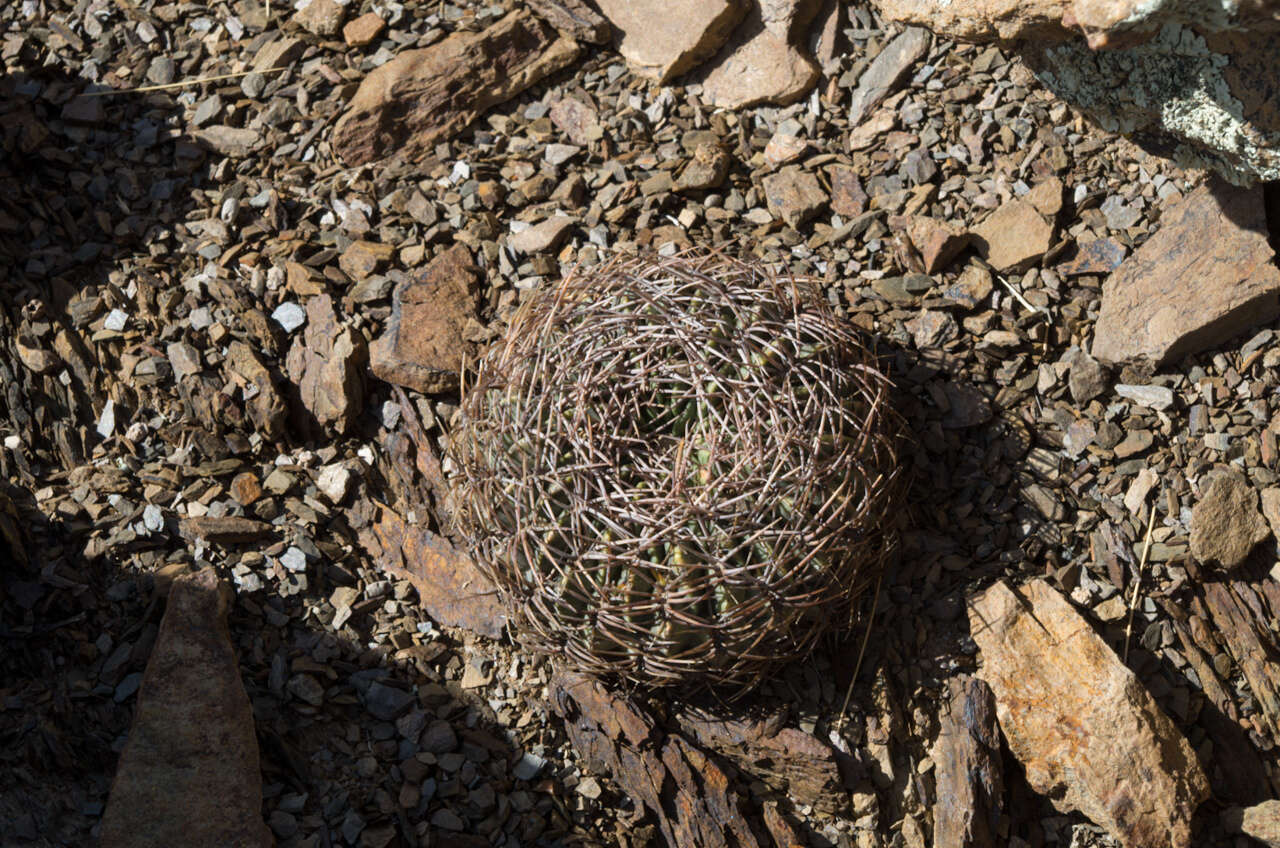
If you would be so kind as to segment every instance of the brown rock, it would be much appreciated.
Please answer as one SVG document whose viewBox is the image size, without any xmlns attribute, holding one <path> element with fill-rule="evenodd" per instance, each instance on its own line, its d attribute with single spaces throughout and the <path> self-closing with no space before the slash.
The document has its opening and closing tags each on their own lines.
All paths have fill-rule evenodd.
<svg viewBox="0 0 1280 848">
<path fill-rule="evenodd" d="M 239 128 L 223 125 L 213 125 L 197 130 L 194 134 L 196 139 L 219 154 L 233 158 L 243 158 L 255 150 L 261 144 L 262 138 L 260 131 L 248 128 Z"/>
<path fill-rule="evenodd" d="M 852 94 L 849 119 L 851 126 L 856 127 L 881 103 L 901 85 L 911 68 L 927 53 L 931 37 L 927 30 L 912 26 L 896 36 L 876 57 L 862 74 Z"/>
<path fill-rule="evenodd" d="M 562 33 L 571 38 L 596 44 L 603 44 L 609 41 L 612 35 L 612 30 L 608 22 L 602 17 L 585 0 L 529 0 L 529 6 L 540 16 Z"/>
<path fill-rule="evenodd" d="M 340 256 L 338 261 L 340 269 L 355 281 L 361 281 L 372 275 L 383 264 L 389 261 L 394 256 L 395 250 L 394 246 L 360 240 L 352 242 Z"/>
<path fill-rule="evenodd" d="M 835 165 L 830 168 L 829 172 L 831 184 L 831 210 L 846 219 L 853 219 L 866 211 L 869 198 L 864 189 L 855 168 L 843 165 Z"/>
<path fill-rule="evenodd" d="M 954 225 L 923 216 L 917 216 L 912 219 L 907 228 L 908 236 L 923 260 L 925 273 L 936 274 L 946 268 L 951 262 L 970 243 L 970 235 Z"/>
<path fill-rule="evenodd" d="M 304 333 L 296 338 L 287 358 L 286 366 L 291 379 L 297 387 L 298 400 L 319 426 L 344 434 L 352 428 L 363 410 L 364 392 L 364 372 L 368 362 L 368 354 L 363 335 L 349 327 L 340 324 L 330 296 L 326 294 L 313 297 L 307 302 L 307 323 Z"/>
<path fill-rule="evenodd" d="M 313 0 L 293 15 L 293 21 L 311 33 L 323 37 L 331 37 L 337 34 L 345 17 L 345 8 L 334 0 Z"/>
<path fill-rule="evenodd" d="M 1107 368 L 1083 352 L 1078 352 L 1070 361 L 1068 385 L 1072 400 L 1077 404 L 1082 405 L 1104 393 L 1110 385 L 1110 375 Z"/>
<path fill-rule="evenodd" d="M 1063 811 L 1078 810 L 1128 848 L 1189 848 L 1190 822 L 1197 807 L 1209 794 L 1209 786 L 1194 751 L 1145 688 L 1063 596 L 1041 579 L 1016 589 L 1001 581 L 969 602 L 970 631 L 982 654 L 981 676 L 995 693 L 999 722 L 1012 753 L 1024 766 L 1028 783 Z"/>
<path fill-rule="evenodd" d="M 815 175 L 797 166 L 791 166 L 764 177 L 761 182 L 770 211 L 791 227 L 797 228 L 816 215 L 827 202 L 827 195 L 821 188 Z"/>
<path fill-rule="evenodd" d="M 1241 671 L 1258 708 L 1258 716 L 1273 737 L 1280 733 L 1280 667 L 1273 661 L 1277 648 L 1273 637 L 1274 619 L 1252 586 L 1253 580 L 1200 581 L 1205 617 L 1210 620 L 1214 642 L 1222 644 L 1226 653 Z M 1271 581 L 1265 581 L 1262 587 L 1275 586 Z"/>
<path fill-rule="evenodd" d="M 1262 512 L 1271 528 L 1276 539 L 1280 541 L 1280 487 L 1270 487 L 1261 491 L 1261 504 Z"/>
<path fill-rule="evenodd" d="M 1007 202 L 985 218 L 973 231 L 974 239 L 984 257 L 998 271 L 1021 270 L 1037 260 L 1052 246 L 1056 228 L 1052 222 L 1046 221 L 1032 204 L 1026 200 L 1021 199 Z"/>
<path fill-rule="evenodd" d="M 370 346 L 372 372 L 380 379 L 428 394 L 455 390 L 459 384 L 459 374 L 464 360 L 477 354 L 477 346 L 464 338 L 468 320 L 475 321 L 476 298 L 482 276 L 465 245 L 458 244 L 437 255 L 428 266 L 406 281 L 398 284 L 393 293 L 392 312 L 383 335 Z"/>
<path fill-rule="evenodd" d="M 225 364 L 233 379 L 240 384 L 247 400 L 245 404 L 250 420 L 258 431 L 270 440 L 277 440 L 284 435 L 287 407 L 275 384 L 271 374 L 248 344 L 237 340 L 229 344 Z"/>
<path fill-rule="evenodd" d="M 514 250 L 523 254 L 533 254 L 553 251 L 558 248 L 575 224 L 574 219 L 561 215 L 555 215 L 537 224 L 510 236 L 507 244 Z"/>
<path fill-rule="evenodd" d="M 782 813 L 778 809 L 777 804 L 773 802 L 762 803 L 762 816 L 767 830 L 776 848 L 805 848 L 807 842 L 800 837 L 796 830 Z"/>
<path fill-rule="evenodd" d="M 248 506 L 257 501 L 263 495 L 263 490 L 257 476 L 254 472 L 247 471 L 239 474 L 232 480 L 230 489 L 233 498 L 243 506 Z"/>
<path fill-rule="evenodd" d="M 1142 357 L 1159 364 L 1214 347 L 1236 335 L 1280 317 L 1280 269 L 1273 264 L 1274 253 L 1267 240 L 1267 226 L 1261 187 L 1253 190 L 1236 189 L 1216 180 L 1198 189 L 1163 214 L 1159 229 L 1111 275 L 1104 285 L 1100 312 L 1095 328 L 1092 354 L 1111 363 Z"/>
<path fill-rule="evenodd" d="M 763 103 L 788 104 L 802 97 L 816 82 L 820 72 L 816 64 L 797 44 L 801 43 L 808 24 L 819 9 L 820 0 L 752 0 L 746 19 L 734 32 L 729 42 L 708 65 L 703 80 L 703 99 L 712 106 L 735 109 Z"/>
<path fill-rule="evenodd" d="M 286 36 L 282 36 L 267 42 L 260 47 L 255 55 L 251 65 L 251 71 L 260 72 L 286 67 L 299 58 L 307 45 L 300 39 Z"/>
<path fill-rule="evenodd" d="M 400 53 L 396 58 L 368 74 L 333 131 L 333 148 L 348 166 L 357 166 L 397 152 L 412 161 L 432 152 L 436 143 L 461 131 L 486 109 L 509 99 L 547 75 L 567 67 L 578 55 L 578 45 L 526 11 L 516 10 L 481 32 L 458 32 L 429 47 Z"/>
<path fill-rule="evenodd" d="M 431 618 L 446 626 L 465 628 L 491 639 L 501 638 L 507 619 L 497 588 L 469 556 L 421 525 L 411 525 L 389 509 L 382 509 L 371 535 L 377 547 L 370 551 L 383 571 L 397 578 L 409 580 L 418 592 L 420 604 Z"/>
<path fill-rule="evenodd" d="M 286 289 L 302 297 L 308 297 L 325 292 L 325 285 L 322 278 L 311 268 L 300 263 L 290 261 L 285 263 L 286 279 Z"/>
<path fill-rule="evenodd" d="M 102 819 L 100 843 L 105 848 L 163 848 L 178 845 L 206 848 L 270 846 L 275 843 L 262 818 L 262 781 L 252 707 L 244 688 L 226 621 L 232 593 L 211 568 L 175 578 L 140 688 L 133 721 Z"/>
<path fill-rule="evenodd" d="M 1002 815 L 1004 790 L 1001 745 L 996 723 L 996 702 L 990 688 L 980 679 L 965 675 L 950 679 L 948 707 L 931 757 L 937 765 L 934 813 L 934 845 L 938 848 L 995 848 L 1001 844 L 999 823 Z"/>
<path fill-rule="evenodd" d="M 1218 563 L 1225 568 L 1232 568 L 1242 563 L 1255 546 L 1269 535 L 1268 524 L 1259 510 L 1259 498 L 1257 492 L 1243 475 L 1231 470 L 1223 469 L 1213 473 L 1201 499 L 1192 510 L 1190 533 L 1191 554 L 1202 563 Z"/>
<path fill-rule="evenodd" d="M 201 539 L 212 544 L 225 545 L 245 544 L 270 538 L 273 534 L 273 527 L 266 522 L 237 516 L 201 516 L 183 518 L 178 526 L 181 537 L 191 540 Z"/>
<path fill-rule="evenodd" d="M 715 54 L 748 12 L 746 0 L 597 0 L 597 5 L 619 34 L 619 51 L 638 75 L 663 84 Z"/>
<path fill-rule="evenodd" d="M 371 11 L 349 22 L 343 28 L 343 39 L 349 47 L 363 47 L 374 41 L 386 29 L 386 22 L 379 14 Z"/>
<path fill-rule="evenodd" d="M 673 186 L 674 190 L 678 192 L 713 189 L 719 187 L 727 176 L 731 161 L 729 154 L 724 150 L 718 142 L 705 142 L 698 145 L 692 158 L 680 173 Z"/>
<path fill-rule="evenodd" d="M 746 821 L 740 798 L 733 792 L 727 773 L 681 734 L 664 732 L 638 704 L 610 691 L 592 677 L 572 672 L 558 672 L 549 684 L 550 707 L 565 720 L 565 732 L 588 770 L 609 776 L 631 800 L 655 818 L 667 845 L 706 848 L 762 848 Z"/>
<path fill-rule="evenodd" d="M 1126 248 L 1112 239 L 1106 238 L 1077 244 L 1074 255 L 1068 260 L 1055 265 L 1055 269 L 1059 274 L 1072 276 L 1086 274 L 1108 274 L 1121 264 L 1125 257 Z"/>
<path fill-rule="evenodd" d="M 1248 808 L 1229 810 L 1224 814 L 1224 822 L 1230 831 L 1244 834 L 1260 842 L 1269 848 L 1280 848 L 1280 800 L 1269 800 Z"/>
<path fill-rule="evenodd" d="M 764 719 L 738 718 L 721 718 L 695 707 L 685 707 L 675 717 L 681 731 L 704 747 L 720 755 L 748 774 L 796 802 L 810 805 L 827 814 L 839 814 L 847 808 L 848 795 L 843 791 L 842 778 L 835 750 L 811 734 L 782 725 L 782 715 Z"/>
<path fill-rule="evenodd" d="M 810 50 L 817 62 L 823 75 L 830 76 L 834 74 L 839 66 L 840 55 L 839 46 L 841 42 L 840 33 L 842 18 L 842 4 L 837 0 L 823 0 L 810 31 L 809 42 Z"/>
</svg>

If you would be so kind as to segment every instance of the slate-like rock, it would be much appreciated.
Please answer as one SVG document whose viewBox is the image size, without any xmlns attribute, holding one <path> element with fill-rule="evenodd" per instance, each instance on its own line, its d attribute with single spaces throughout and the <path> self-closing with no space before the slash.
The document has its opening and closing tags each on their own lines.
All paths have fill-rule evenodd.
<svg viewBox="0 0 1280 848">
<path fill-rule="evenodd" d="M 330 296 L 326 294 L 311 297 L 307 303 L 307 325 L 304 333 L 296 338 L 287 358 L 287 370 L 296 387 L 298 401 L 320 426 L 344 435 L 352 428 L 363 410 L 364 390 L 364 374 L 369 358 L 363 335 L 348 326 L 341 325 Z"/>
<path fill-rule="evenodd" d="M 1273 263 L 1274 253 L 1268 241 L 1262 189 L 1237 189 L 1215 180 L 1199 188 L 1163 214 L 1158 230 L 1106 280 L 1091 353 L 1107 363 L 1142 358 L 1159 365 L 1211 348 L 1247 330 L 1280 317 L 1280 269 Z"/>
<path fill-rule="evenodd" d="M 946 222 L 923 216 L 917 216 L 912 219 L 907 227 L 908 236 L 923 260 L 925 273 L 936 274 L 945 269 L 970 242 L 971 236 L 960 228 Z"/>
<path fill-rule="evenodd" d="M 1192 509 L 1190 541 L 1192 555 L 1201 562 L 1218 564 L 1226 568 L 1232 568 L 1242 563 L 1253 549 L 1269 535 L 1268 523 L 1260 511 L 1258 493 L 1243 475 L 1231 470 L 1222 469 L 1213 473 L 1200 500 Z"/>
<path fill-rule="evenodd" d="M 468 320 L 475 320 L 476 299 L 482 275 L 466 246 L 458 244 L 439 254 L 421 271 L 397 285 L 393 293 L 392 312 L 383 335 L 370 346 L 371 371 L 380 379 L 428 394 L 455 390 L 459 384 L 459 375 L 464 359 L 474 358 L 478 351 L 475 344 L 463 338 Z"/>
<path fill-rule="evenodd" d="M 818 10 L 821 0 L 751 0 L 751 7 L 744 21 L 734 32 L 728 44 L 709 63 L 702 79 L 704 100 L 714 107 L 739 108 L 763 103 L 788 104 L 805 95 L 817 80 L 820 72 L 818 66 L 802 47 L 805 29 Z"/>
<path fill-rule="evenodd" d="M 539 223 L 512 235 L 507 242 L 512 249 L 521 254 L 535 254 L 554 250 L 560 245 L 575 223 L 573 219 L 562 215 L 554 215 Z"/>
<path fill-rule="evenodd" d="M 941 728 L 931 756 L 936 766 L 936 801 L 934 805 L 934 845 L 941 848 L 995 848 L 1001 844 L 999 825 L 1003 810 L 1004 789 L 1001 744 L 997 728 L 995 698 L 986 683 L 975 677 L 963 675 L 952 678 L 948 684 L 948 707 L 942 715 Z"/>
<path fill-rule="evenodd" d="M 1019 588 L 1000 581 L 969 602 L 970 631 L 981 652 L 982 665 L 978 674 L 995 693 L 999 723 L 1012 753 L 1024 767 L 1028 784 L 1064 811 L 1078 810 L 1128 848 L 1190 848 L 1192 814 L 1209 793 L 1208 783 L 1194 750 L 1135 676 L 1065 598 L 1043 580 L 1034 580 Z"/>
<path fill-rule="evenodd" d="M 909 27 L 884 47 L 859 78 L 857 85 L 852 93 L 849 117 L 850 125 L 856 127 L 904 81 L 911 68 L 927 53 L 931 38 L 929 31 L 919 27 Z"/>
<path fill-rule="evenodd" d="M 826 203 L 828 198 L 814 174 L 797 166 L 790 166 L 763 178 L 762 186 L 770 212 L 782 219 L 787 225 L 795 228 L 800 226 L 818 213 Z"/>
<path fill-rule="evenodd" d="M 551 26 L 523 9 L 512 12 L 479 33 L 460 31 L 429 47 L 401 52 L 396 58 L 372 71 L 364 80 L 332 132 L 333 149 L 348 166 L 362 165 L 394 153 L 413 161 L 432 152 L 436 143 L 462 130 L 489 107 L 509 99 L 546 76 L 567 67 L 578 55 L 578 43 L 557 33 Z"/>
<path fill-rule="evenodd" d="M 618 49 L 635 73 L 659 83 L 664 83 L 694 67 L 715 54 L 746 15 L 748 8 L 747 0 L 596 0 L 600 10 L 617 31 Z"/>
<path fill-rule="evenodd" d="M 226 621 L 231 598 L 230 590 L 211 568 L 175 578 L 169 593 L 166 610 L 139 690 L 133 723 L 118 767 L 101 824 L 100 844 L 106 848 L 170 848 L 177 845 L 204 848 L 271 846 L 275 843 L 262 818 L 262 781 L 252 707 L 244 688 Z"/>
<path fill-rule="evenodd" d="M 1053 222 L 1045 218 L 1029 199 L 1017 199 L 1005 203 L 989 215 L 973 229 L 972 233 L 980 251 L 990 264 L 999 271 L 1014 271 L 1023 269 L 1037 260 L 1052 246 L 1056 228 Z"/>
<path fill-rule="evenodd" d="M 610 40 L 612 30 L 608 22 L 585 0 L 528 0 L 528 4 L 540 16 L 564 34 L 575 39 L 597 44 L 603 44 Z"/>
</svg>

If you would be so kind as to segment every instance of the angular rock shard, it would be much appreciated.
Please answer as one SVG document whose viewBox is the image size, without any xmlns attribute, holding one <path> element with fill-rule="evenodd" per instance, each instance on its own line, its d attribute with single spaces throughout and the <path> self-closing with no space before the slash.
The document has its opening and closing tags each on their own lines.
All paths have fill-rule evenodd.
<svg viewBox="0 0 1280 848">
<path fill-rule="evenodd" d="M 665 733 L 637 704 L 609 691 L 593 677 L 573 672 L 559 672 L 549 685 L 551 708 L 565 720 L 567 736 L 589 770 L 610 777 L 631 799 L 657 819 L 659 829 L 668 845 L 704 848 L 760 848 L 761 844 L 748 825 L 740 799 L 730 788 L 728 775 L 687 739 L 677 733 Z"/>
<path fill-rule="evenodd" d="M 1268 241 L 1262 189 L 1244 190 L 1213 180 L 1164 213 L 1158 230 L 1108 278 L 1103 287 L 1103 296 L 1092 347 L 1093 356 L 1109 363 L 1144 357 L 1159 365 L 1212 347 L 1280 315 L 1280 270 L 1274 263 L 1274 253 Z"/>
<path fill-rule="evenodd" d="M 314 418 L 314 423 L 342 434 L 350 431 L 363 411 L 364 387 L 364 374 L 368 361 L 368 352 L 362 335 L 350 327 L 340 325 L 331 297 L 325 294 L 311 297 L 307 303 L 307 324 L 304 334 L 295 341 L 287 359 L 287 370 L 297 389 L 297 399 L 301 406 L 295 413 L 307 412 Z M 303 432 L 315 427 L 302 427 Z"/>
<path fill-rule="evenodd" d="M 927 30 L 912 26 L 894 38 L 876 57 L 862 74 L 852 94 L 849 119 L 851 127 L 856 127 L 901 84 L 910 68 L 927 53 L 931 38 Z"/>
<path fill-rule="evenodd" d="M 1011 751 L 1024 767 L 1032 789 L 1049 797 L 1060 811 L 1077 810 L 1105 829 L 1126 848 L 1189 848 L 1192 814 L 1209 793 L 1208 782 L 1192 748 L 1140 682 L 1062 595 L 1041 579 L 1016 588 L 1002 581 L 969 601 L 970 629 L 984 662 L 978 676 L 989 684 L 996 698 L 999 723 Z"/>
<path fill-rule="evenodd" d="M 262 780 L 251 704 L 243 686 L 226 622 L 231 593 L 211 568 L 175 578 L 152 653 L 141 684 L 133 724 L 117 770 L 101 826 L 101 845 L 105 848 L 161 848 L 178 845 L 206 848 L 270 846 L 275 843 L 262 817 Z"/>
<path fill-rule="evenodd" d="M 635 73 L 663 84 L 715 54 L 748 12 L 746 0 L 604 0 L 598 0 L 599 9 L 620 34 L 618 48 Z"/>
<path fill-rule="evenodd" d="M 951 679 L 949 686 L 949 710 L 943 715 L 942 726 L 931 757 L 937 765 L 937 799 L 934 806 L 934 846 L 953 848 L 994 848 L 1001 844 L 999 825 L 1002 813 L 1004 789 L 1001 748 L 996 722 L 996 702 L 990 688 L 981 680 L 967 675 Z"/>
<path fill-rule="evenodd" d="M 492 639 L 500 638 L 506 623 L 506 614 L 496 587 L 478 567 L 473 559 L 424 527 L 410 524 L 389 509 L 382 509 L 380 518 L 372 528 L 372 544 L 367 545 L 383 570 L 396 577 L 409 580 L 417 591 L 422 608 L 437 622 L 447 626 L 464 628 Z"/>
<path fill-rule="evenodd" d="M 379 379 L 429 394 L 458 389 L 463 362 L 477 355 L 478 347 L 464 336 L 468 321 L 475 321 L 476 300 L 482 275 L 466 246 L 457 244 L 436 256 L 421 272 L 397 285 L 393 292 L 392 312 L 382 336 L 370 346 L 371 370 Z"/>
<path fill-rule="evenodd" d="M 610 24 L 584 0 L 528 0 L 530 6 L 539 15 L 565 35 L 594 44 L 605 44 L 612 34 Z"/>
<path fill-rule="evenodd" d="M 359 166 L 395 153 L 413 161 L 431 152 L 436 143 L 461 131 L 489 107 L 504 102 L 546 76 L 567 67 L 578 55 L 578 45 L 526 10 L 515 10 L 480 33 L 458 32 L 429 47 L 404 52 L 366 76 L 334 130 L 332 142 L 335 152 L 349 166 Z"/>
<path fill-rule="evenodd" d="M 1269 525 L 1259 510 L 1259 494 L 1243 475 L 1233 470 L 1224 469 L 1214 474 L 1205 487 L 1203 496 L 1192 510 L 1190 541 L 1192 555 L 1201 562 L 1218 564 L 1225 568 L 1233 568 L 1244 562 L 1253 548 L 1269 536 Z"/>
<path fill-rule="evenodd" d="M 708 65 L 708 71 L 703 78 L 703 99 L 715 107 L 739 108 L 762 103 L 788 104 L 803 96 L 816 82 L 820 72 L 815 62 L 798 45 L 802 43 L 805 29 L 818 10 L 820 0 L 754 0 L 745 21 L 735 30 L 728 44 Z"/>
</svg>

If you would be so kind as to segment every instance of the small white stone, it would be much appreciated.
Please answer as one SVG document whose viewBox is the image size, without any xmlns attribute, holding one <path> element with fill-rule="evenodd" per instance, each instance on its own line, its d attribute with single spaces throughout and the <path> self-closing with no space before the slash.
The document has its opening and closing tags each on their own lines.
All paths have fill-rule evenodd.
<svg viewBox="0 0 1280 848">
<path fill-rule="evenodd" d="M 163 513 L 159 506 L 152 504 L 148 504 L 144 507 L 143 516 L 143 523 L 147 530 L 151 532 L 158 532 L 164 529 L 164 518 Z"/>
<path fill-rule="evenodd" d="M 512 775 L 519 780 L 532 780 L 541 770 L 545 764 L 545 760 L 527 751 L 515 765 L 512 771 Z"/>
<path fill-rule="evenodd" d="M 306 322 L 306 312 L 295 302 L 284 302 L 273 311 L 272 317 L 286 332 L 291 333 L 301 327 Z"/>
<path fill-rule="evenodd" d="M 1156 410 L 1165 410 L 1174 404 L 1174 392 L 1168 387 L 1152 385 L 1141 385 L 1117 384 L 1114 388 L 1117 394 L 1138 404 Z"/>
<path fill-rule="evenodd" d="M 15 435 L 11 435 L 4 438 L 4 446 L 10 450 L 17 450 L 23 445 L 20 437 Z"/>
<path fill-rule="evenodd" d="M 306 568 L 306 556 L 298 547 L 290 547 L 281 555 L 280 560 L 281 564 L 288 570 L 292 572 L 303 572 Z"/>
<path fill-rule="evenodd" d="M 123 310 L 117 308 L 112 310 L 108 315 L 104 321 L 104 329 L 117 332 L 122 331 L 127 324 L 128 316 Z"/>
<path fill-rule="evenodd" d="M 352 472 L 341 464 L 334 463 L 321 468 L 316 480 L 317 487 L 331 502 L 336 505 L 342 502 L 348 494 L 352 478 Z"/>
<path fill-rule="evenodd" d="M 96 427 L 97 431 L 101 437 L 105 439 L 111 437 L 114 431 L 115 425 L 115 418 L 114 401 L 109 398 L 104 406 Z"/>
</svg>

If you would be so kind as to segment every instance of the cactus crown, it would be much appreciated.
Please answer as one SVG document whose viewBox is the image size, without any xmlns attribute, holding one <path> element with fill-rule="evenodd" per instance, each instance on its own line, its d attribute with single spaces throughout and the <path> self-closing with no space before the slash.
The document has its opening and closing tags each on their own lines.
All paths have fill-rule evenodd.
<svg viewBox="0 0 1280 848">
<path fill-rule="evenodd" d="M 694 682 L 751 686 L 776 665 L 806 654 L 824 631 L 847 620 L 850 602 L 874 580 L 888 548 L 887 524 L 900 489 L 895 449 L 902 426 L 888 404 L 889 384 L 863 346 L 808 282 L 714 253 L 696 252 L 669 258 L 628 258 L 572 272 L 555 288 L 529 299 L 516 314 L 504 340 L 487 353 L 465 398 L 450 450 L 459 471 L 457 516 L 481 563 L 503 592 L 522 640 L 536 649 L 562 656 L 581 669 L 615 675 L 650 686 Z"/>
</svg>

